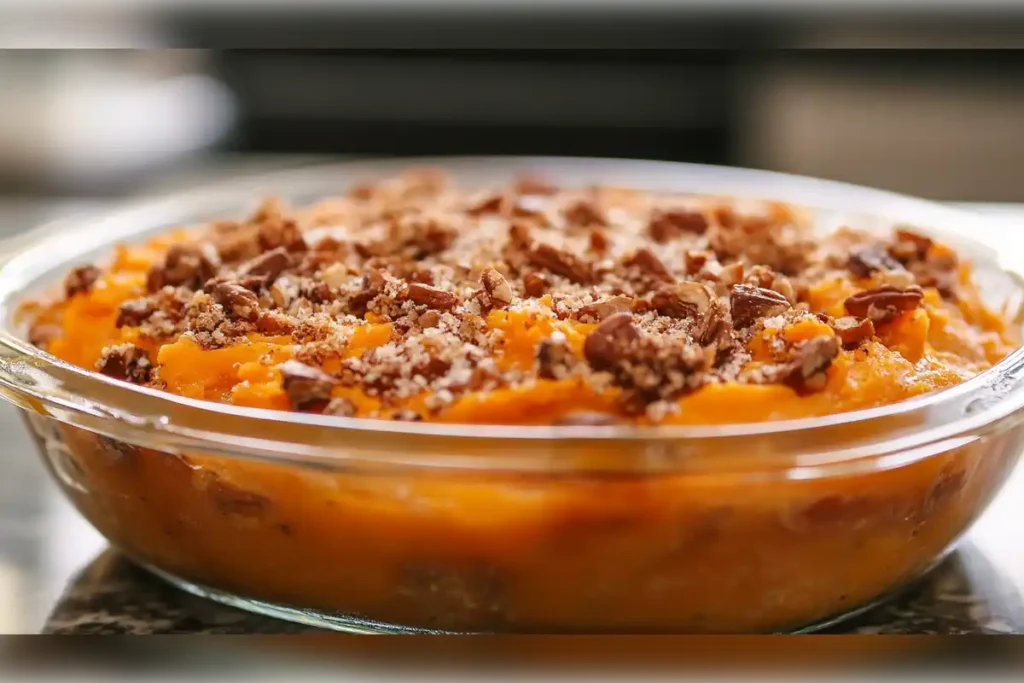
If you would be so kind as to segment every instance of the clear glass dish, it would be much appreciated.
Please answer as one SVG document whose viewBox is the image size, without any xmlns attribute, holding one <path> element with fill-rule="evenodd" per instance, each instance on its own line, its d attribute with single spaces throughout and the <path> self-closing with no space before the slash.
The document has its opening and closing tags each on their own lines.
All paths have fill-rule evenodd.
<svg viewBox="0 0 1024 683">
<path fill-rule="evenodd" d="M 18 304 L 60 282 L 71 265 L 105 257 L 115 242 L 138 240 L 170 227 L 245 212 L 267 193 L 304 201 L 343 191 L 352 183 L 424 163 L 442 167 L 464 185 L 490 185 L 530 170 L 564 185 L 597 183 L 791 202 L 809 209 L 824 231 L 842 222 L 871 229 L 906 221 L 953 244 L 975 262 L 986 299 L 1018 310 L 1023 294 L 1012 258 L 972 238 L 985 233 L 982 218 L 926 202 L 849 185 L 756 171 L 659 162 L 531 158 L 465 158 L 350 163 L 271 174 L 201 191 L 141 202 L 112 213 L 45 227 L 9 246 L 0 275 L 0 395 L 19 407 L 57 484 L 87 519 L 126 555 L 184 589 L 250 610 L 352 632 L 770 632 L 806 630 L 854 613 L 917 577 L 941 559 L 997 493 L 1024 448 L 1024 350 L 960 386 L 882 408 L 811 419 L 720 427 L 510 427 L 386 422 L 268 411 L 197 401 L 123 384 L 64 363 L 25 342 Z"/>
</svg>

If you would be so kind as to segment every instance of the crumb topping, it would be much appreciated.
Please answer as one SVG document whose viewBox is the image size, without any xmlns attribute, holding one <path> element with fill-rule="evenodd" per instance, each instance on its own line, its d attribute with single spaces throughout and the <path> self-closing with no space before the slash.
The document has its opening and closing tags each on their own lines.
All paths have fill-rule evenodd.
<svg viewBox="0 0 1024 683">
<path fill-rule="evenodd" d="M 191 240 L 171 244 L 149 268 L 144 289 L 119 304 L 116 327 L 138 329 L 139 339 L 162 343 L 182 337 L 209 351 L 241 344 L 253 334 L 291 338 L 292 358 L 276 366 L 290 408 L 343 416 L 357 415 L 357 404 L 337 391 L 355 388 L 381 402 L 379 416 L 409 421 L 440 413 L 468 394 L 569 379 L 613 395 L 624 414 L 662 418 L 680 397 L 711 384 L 779 384 L 804 394 L 822 390 L 837 354 L 864 346 L 901 316 L 921 307 L 928 287 L 950 302 L 958 299 L 959 263 L 954 252 L 903 226 L 887 239 L 845 228 L 822 238 L 796 210 L 775 204 L 747 206 L 709 198 L 650 193 L 620 188 L 558 188 L 535 177 L 522 177 L 508 187 L 469 192 L 450 185 L 441 173 L 420 171 L 356 187 L 351 193 L 298 209 L 270 199 L 245 220 L 213 222 Z M 138 384 L 159 384 L 159 365 L 139 345 L 119 344 L 106 347 L 96 367 L 106 375 Z M 557 328 L 535 339 L 526 363 L 509 362 L 510 337 L 489 315 L 547 319 Z M 830 316 L 815 308 L 810 294 L 819 283 L 836 279 L 861 282 Z M 64 285 L 68 299 L 89 291 L 104 273 L 90 264 L 71 271 Z M 387 339 L 356 353 L 348 352 L 356 327 L 387 324 Z M 815 337 L 785 343 L 778 331 L 810 320 L 817 324 Z M 619 418 L 581 410 L 560 424 L 608 424 Z M 770 337 L 770 361 L 755 360 L 750 344 Z M 575 325 L 586 334 L 579 345 L 572 343 L 556 324 Z M 45 344 L 55 331 L 37 324 L 35 338 Z"/>
</svg>

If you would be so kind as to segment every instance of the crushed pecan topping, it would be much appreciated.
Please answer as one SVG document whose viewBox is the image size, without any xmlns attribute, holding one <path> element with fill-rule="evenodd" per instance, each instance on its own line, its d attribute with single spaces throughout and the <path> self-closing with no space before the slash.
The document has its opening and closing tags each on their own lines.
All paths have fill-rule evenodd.
<svg viewBox="0 0 1024 683">
<path fill-rule="evenodd" d="M 280 366 L 283 387 L 293 408 L 302 409 L 321 402 L 328 401 L 335 382 L 333 378 L 320 370 L 295 360 L 288 360 Z"/>
<path fill-rule="evenodd" d="M 153 367 L 145 351 L 133 344 L 127 343 L 103 348 L 102 355 L 96 366 L 100 373 L 112 378 L 137 384 L 145 384 L 151 379 Z"/>
<path fill-rule="evenodd" d="M 902 313 L 914 310 L 918 307 L 923 299 L 923 292 L 920 287 L 915 286 L 905 289 L 900 289 L 893 287 L 885 287 L 864 291 L 849 297 L 845 302 L 845 308 L 852 315 L 869 319 L 875 323 L 887 322 Z"/>
<path fill-rule="evenodd" d="M 164 389 L 175 373 L 161 372 L 139 346 L 152 350 L 181 337 L 209 350 L 264 341 L 289 347 L 291 360 L 279 366 L 282 382 L 267 391 L 284 391 L 292 408 L 332 415 L 414 420 L 438 417 L 470 392 L 528 388 L 540 378 L 619 398 L 612 414 L 569 413 L 559 424 L 613 424 L 641 414 L 654 423 L 681 409 L 677 399 L 708 384 L 783 384 L 803 394 L 825 387 L 829 367 L 840 352 L 863 360 L 865 344 L 882 354 L 890 333 L 876 337 L 876 328 L 927 301 L 929 306 L 956 306 L 967 271 L 950 248 L 906 227 L 887 237 L 847 227 L 821 237 L 800 211 L 775 203 L 722 200 L 608 187 L 560 188 L 526 176 L 503 187 L 455 188 L 429 168 L 354 187 L 351 192 L 303 208 L 268 199 L 251 216 L 216 222 L 172 242 L 132 290 L 136 264 L 111 266 L 131 275 L 100 280 L 108 271 L 91 265 L 73 269 L 64 282 L 65 297 L 95 297 L 106 305 L 109 290 L 92 291 L 98 281 L 129 288 L 116 303 L 117 340 L 138 338 L 140 346 L 109 341 L 97 368 L 121 379 Z M 61 320 L 75 305 L 29 323 L 29 340 L 44 347 L 68 346 Z M 832 318 L 836 293 L 851 285 L 870 288 L 845 299 L 845 317 Z M 784 330 L 803 325 L 828 334 L 793 345 Z M 351 398 L 331 398 L 339 384 Z"/>
<path fill-rule="evenodd" d="M 733 325 L 737 328 L 743 328 L 748 327 L 761 319 L 777 315 L 790 308 L 790 304 L 786 297 L 772 290 L 750 285 L 734 285 L 731 291 L 730 308 Z"/>
<path fill-rule="evenodd" d="M 65 280 L 64 287 L 66 296 L 70 298 L 79 293 L 83 293 L 89 291 L 102 274 L 102 271 L 97 267 L 91 264 L 75 268 L 69 273 Z"/>
</svg>

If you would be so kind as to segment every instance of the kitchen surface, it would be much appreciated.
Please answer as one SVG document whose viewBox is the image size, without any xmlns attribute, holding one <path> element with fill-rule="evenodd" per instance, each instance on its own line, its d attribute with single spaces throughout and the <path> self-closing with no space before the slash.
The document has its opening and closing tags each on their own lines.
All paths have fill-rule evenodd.
<svg viewBox="0 0 1024 683">
<path fill-rule="evenodd" d="M 0 460 L 0 633 L 293 633 L 309 629 L 223 607 L 183 593 L 136 569 L 107 547 L 105 541 L 72 509 L 49 480 L 13 407 L 0 404 L 0 418 L 7 446 Z M 930 575 L 884 605 L 830 630 L 834 632 L 883 633 L 1024 633 L 1024 538 L 1017 532 L 1024 509 L 1024 469 L 1020 468 L 956 553 Z M 315 162 L 318 158 L 296 156 L 277 158 L 228 155 L 154 178 L 151 191 Z M 0 202 L 0 224 L 6 236 L 65 215 L 101 210 L 109 203 L 101 200 L 24 200 Z M 963 208 L 989 215 L 993 232 L 1006 236 L 1008 247 L 1015 231 L 1024 231 L 1024 205 L 1002 204 L 964 204 Z"/>
</svg>

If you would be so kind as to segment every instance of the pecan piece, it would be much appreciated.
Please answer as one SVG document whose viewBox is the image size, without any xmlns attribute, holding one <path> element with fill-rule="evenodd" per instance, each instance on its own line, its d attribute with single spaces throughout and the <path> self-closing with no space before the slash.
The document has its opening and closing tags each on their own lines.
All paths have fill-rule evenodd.
<svg viewBox="0 0 1024 683">
<path fill-rule="evenodd" d="M 302 409 L 321 402 L 329 401 L 335 381 L 332 377 L 319 369 L 294 360 L 288 360 L 279 367 L 282 377 L 282 386 L 293 408 Z"/>
<path fill-rule="evenodd" d="M 125 301 L 120 305 L 115 325 L 118 328 L 127 326 L 132 327 L 137 327 L 141 325 L 155 313 L 156 307 L 153 301 L 147 297 L 143 297 Z"/>
<path fill-rule="evenodd" d="M 512 301 L 513 297 L 512 289 L 504 277 L 495 268 L 489 267 L 483 270 L 481 274 L 481 283 L 487 296 L 491 306 L 498 308 L 502 308 L 509 305 Z"/>
<path fill-rule="evenodd" d="M 102 274 L 102 270 L 92 264 L 74 268 L 68 275 L 65 280 L 64 285 L 66 296 L 70 298 L 79 293 L 84 293 L 89 291 Z"/>
<path fill-rule="evenodd" d="M 577 360 L 568 347 L 565 335 L 556 331 L 547 339 L 541 341 L 537 348 L 536 359 L 539 378 L 556 380 L 565 378 L 570 375 L 576 364 Z"/>
<path fill-rule="evenodd" d="M 738 329 L 748 327 L 760 319 L 777 315 L 790 308 L 790 304 L 786 297 L 772 290 L 743 284 L 732 286 L 730 302 L 730 309 L 734 327 Z"/>
<path fill-rule="evenodd" d="M 137 384 L 144 384 L 151 378 L 153 367 L 145 351 L 133 344 L 128 343 L 107 347 L 103 349 L 101 357 L 96 365 L 99 372 L 113 378 Z"/>
<path fill-rule="evenodd" d="M 523 275 L 523 281 L 524 293 L 531 297 L 540 297 L 544 295 L 549 287 L 549 283 L 543 274 L 533 271 L 529 271 Z"/>
<path fill-rule="evenodd" d="M 881 271 L 902 270 L 902 265 L 896 260 L 881 246 L 876 244 L 857 250 L 850 254 L 847 265 L 851 273 L 860 278 L 870 277 L 872 273 Z"/>
<path fill-rule="evenodd" d="M 602 226 L 606 224 L 606 218 L 594 202 L 585 199 L 581 199 L 564 208 L 562 213 L 567 222 L 571 225 L 581 227 L 586 227 L 596 225 Z"/>
<path fill-rule="evenodd" d="M 895 232 L 895 242 L 889 247 L 889 253 L 901 263 L 905 264 L 911 261 L 923 259 L 934 243 L 932 239 L 928 237 L 905 228 L 897 228 Z"/>
<path fill-rule="evenodd" d="M 675 284 L 663 286 L 656 291 L 652 298 L 652 304 L 660 315 L 682 319 L 690 318 L 694 319 L 702 317 L 709 309 L 712 301 L 715 297 L 713 291 L 707 286 L 697 282 L 689 281 L 684 281 Z"/>
<path fill-rule="evenodd" d="M 914 286 L 904 289 L 893 287 L 882 287 L 861 292 L 850 297 L 845 302 L 845 308 L 852 315 L 869 319 L 875 323 L 887 322 L 902 313 L 914 310 L 919 306 L 923 298 L 923 292 L 920 287 Z"/>
<path fill-rule="evenodd" d="M 473 202 L 466 208 L 466 214 L 473 216 L 480 216 L 480 215 L 501 213 L 505 204 L 505 196 L 499 193 L 487 194 Z"/>
<path fill-rule="evenodd" d="M 875 332 L 874 325 L 870 319 L 847 316 L 835 320 L 831 325 L 841 340 L 844 348 L 848 350 L 858 347 L 862 343 L 872 338 Z"/>
<path fill-rule="evenodd" d="M 599 322 L 614 314 L 624 312 L 632 312 L 635 302 L 632 298 L 624 296 L 617 296 L 581 307 L 578 312 L 577 317 L 582 320 L 587 317 L 595 318 Z"/>
<path fill-rule="evenodd" d="M 580 258 L 569 252 L 558 249 L 548 244 L 539 244 L 529 251 L 529 260 L 533 265 L 547 270 L 558 275 L 565 277 L 573 282 L 583 284 L 591 282 L 594 278 L 593 264 L 585 259 Z"/>
<path fill-rule="evenodd" d="M 702 233 L 708 228 L 708 221 L 702 212 L 683 209 L 662 209 L 652 213 L 648 226 L 648 231 L 654 241 L 660 243 L 665 243 L 674 239 L 685 233 Z"/>
<path fill-rule="evenodd" d="M 252 259 L 244 264 L 238 269 L 241 276 L 259 276 L 265 284 L 269 285 L 285 270 L 291 265 L 291 258 L 288 251 L 285 247 L 278 247 Z"/>
<path fill-rule="evenodd" d="M 607 237 L 603 231 L 599 229 L 593 229 L 589 235 L 589 250 L 599 255 L 604 255 L 607 251 L 609 247 L 609 242 Z"/>
<path fill-rule="evenodd" d="M 412 283 L 408 286 L 407 293 L 408 298 L 417 304 L 426 306 L 428 308 L 436 310 L 450 310 L 458 304 L 458 299 L 455 294 L 432 286 L 419 283 Z"/>
<path fill-rule="evenodd" d="M 623 312 L 614 314 L 603 321 L 587 336 L 583 348 L 584 356 L 589 364 L 596 370 L 601 370 L 612 366 L 620 357 L 626 348 L 641 337 L 639 330 L 633 323 L 631 314 Z"/>
<path fill-rule="evenodd" d="M 780 379 L 785 384 L 802 393 L 821 390 L 825 386 L 827 379 L 826 372 L 838 354 L 839 348 L 839 341 L 834 337 L 818 337 L 807 340 L 795 348 L 792 359 L 783 368 Z"/>
<path fill-rule="evenodd" d="M 650 249 L 642 248 L 633 253 L 622 262 L 627 267 L 638 269 L 642 278 L 650 278 L 656 281 L 667 282 L 673 282 L 674 278 L 671 272 L 665 265 Z"/>
<path fill-rule="evenodd" d="M 513 187 L 515 192 L 524 195 L 553 195 L 558 191 L 556 187 L 537 176 L 527 175 L 520 175 L 515 181 Z"/>
<path fill-rule="evenodd" d="M 147 275 L 147 288 L 153 293 L 166 285 L 187 287 L 197 291 L 204 282 L 215 276 L 221 264 L 220 256 L 212 244 L 203 242 L 187 244 L 173 244 L 167 251 L 162 264 L 154 264 Z"/>
<path fill-rule="evenodd" d="M 251 291 L 236 282 L 215 282 L 209 288 L 209 293 L 216 303 L 220 304 L 230 319 L 254 322 L 259 318 L 260 308 L 258 297 Z"/>
<path fill-rule="evenodd" d="M 258 242 L 261 248 L 266 251 L 282 248 L 290 252 L 303 252 L 307 250 L 308 246 L 298 225 L 294 220 L 275 217 L 260 225 L 257 236 Z"/>
</svg>

